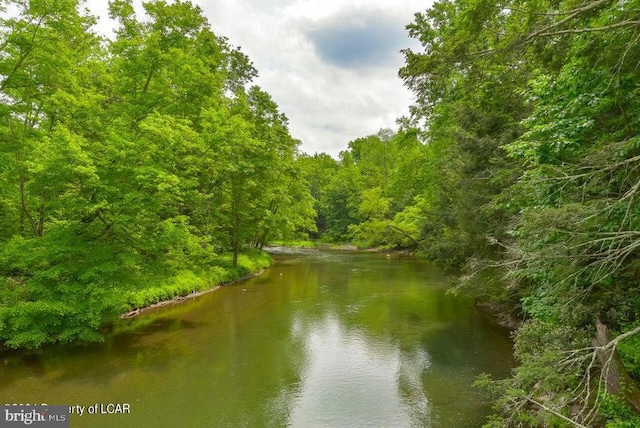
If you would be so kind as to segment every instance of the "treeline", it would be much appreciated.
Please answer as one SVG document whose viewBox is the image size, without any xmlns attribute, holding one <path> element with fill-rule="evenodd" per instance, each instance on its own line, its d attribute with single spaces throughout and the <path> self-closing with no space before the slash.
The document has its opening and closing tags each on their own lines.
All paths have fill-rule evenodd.
<svg viewBox="0 0 640 428">
<path fill-rule="evenodd" d="M 80 11 L 82 0 L 16 0 L 0 2 L 0 251 L 0 342 L 13 347 L 36 347 L 45 343 L 100 340 L 104 324 L 127 310 L 213 286 L 268 265 L 269 257 L 257 251 L 242 252 L 247 247 L 262 247 L 269 239 L 288 237 L 300 229 L 313 228 L 313 202 L 294 162 L 299 143 L 289 135 L 287 120 L 269 95 L 251 83 L 257 73 L 247 56 L 212 31 L 201 10 L 188 2 L 146 1 L 146 17 L 136 17 L 131 0 L 113 0 L 108 10 L 116 28 L 113 40 L 104 40 L 91 31 L 96 19 Z"/>
<path fill-rule="evenodd" d="M 429 181 L 426 146 L 419 141 L 416 129 L 396 133 L 390 130 L 381 130 L 378 134 L 355 140 L 348 144 L 348 149 L 341 152 L 338 161 L 325 154 L 301 155 L 297 160 L 305 180 L 309 185 L 315 202 L 316 220 L 316 231 L 310 235 L 317 240 L 336 243 L 347 242 L 366 248 L 374 247 L 383 248 L 397 247 L 410 248 L 417 245 L 423 218 L 416 208 Z"/>
<path fill-rule="evenodd" d="M 421 42 L 422 50 L 405 51 L 406 63 L 399 73 L 417 97 L 411 116 L 396 135 L 381 134 L 352 142 L 337 162 L 319 154 L 302 160 L 316 166 L 305 170 L 317 200 L 318 229 L 332 239 L 353 239 L 361 245 L 409 246 L 446 267 L 462 272 L 456 290 L 472 295 L 524 322 L 515 334 L 515 352 L 520 364 L 511 378 L 499 382 L 483 378 L 479 383 L 494 394 L 497 413 L 486 426 L 583 426 L 640 427 L 640 95 L 640 0 L 551 1 L 438 0 L 408 26 L 411 35 Z"/>
</svg>

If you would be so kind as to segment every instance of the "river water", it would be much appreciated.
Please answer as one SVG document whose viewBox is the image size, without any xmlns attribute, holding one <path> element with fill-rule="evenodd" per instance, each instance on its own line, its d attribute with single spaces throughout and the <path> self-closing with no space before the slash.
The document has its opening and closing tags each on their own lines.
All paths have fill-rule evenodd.
<svg viewBox="0 0 640 428">
<path fill-rule="evenodd" d="M 55 347 L 26 358 L 10 353 L 0 355 L 0 403 L 40 403 L 75 406 L 70 427 L 275 427 L 326 428 L 350 427 L 480 427 L 489 410 L 480 392 L 471 387 L 476 376 L 484 371 L 496 377 L 506 377 L 513 366 L 511 342 L 507 331 L 476 311 L 470 300 L 446 294 L 447 279 L 428 263 L 396 254 L 307 250 L 292 254 L 276 254 L 274 266 L 258 277 L 216 291 L 183 303 L 152 310 L 134 319 L 120 322 L 105 343 L 79 347 Z"/>
</svg>

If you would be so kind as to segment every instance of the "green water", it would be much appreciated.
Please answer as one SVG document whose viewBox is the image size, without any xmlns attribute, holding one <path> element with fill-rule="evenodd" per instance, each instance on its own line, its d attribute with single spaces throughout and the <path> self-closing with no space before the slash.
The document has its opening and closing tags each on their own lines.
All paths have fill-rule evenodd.
<svg viewBox="0 0 640 428">
<path fill-rule="evenodd" d="M 20 357 L 13 354 L 0 354 L 0 403 L 40 403 L 84 406 L 84 414 L 71 416 L 71 427 L 398 427 L 480 427 L 488 410 L 479 392 L 470 387 L 475 377 L 482 372 L 505 377 L 513 364 L 509 333 L 475 310 L 471 301 L 445 294 L 447 280 L 428 263 L 396 255 L 350 252 L 320 252 L 311 250 L 296 254 L 276 254 L 274 266 L 260 276 L 177 305 L 160 308 L 116 326 L 117 333 L 100 345 L 47 349 L 36 356 Z M 88 414 L 95 404 L 124 404 L 131 406 L 129 414 Z"/>
</svg>

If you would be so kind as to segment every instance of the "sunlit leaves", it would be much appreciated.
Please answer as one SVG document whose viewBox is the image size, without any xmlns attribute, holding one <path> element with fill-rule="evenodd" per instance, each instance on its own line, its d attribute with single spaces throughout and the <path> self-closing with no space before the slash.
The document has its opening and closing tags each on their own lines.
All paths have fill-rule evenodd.
<svg viewBox="0 0 640 428">
<path fill-rule="evenodd" d="M 104 43 L 89 30 L 95 19 L 78 13 L 79 0 L 12 1 L 16 13 L 1 18 L 0 91 L 0 268 L 1 284 L 0 340 L 15 346 L 36 347 L 44 343 L 99 339 L 102 324 L 127 309 L 131 299 L 145 303 L 191 291 L 182 285 L 170 287 L 170 278 L 203 275 L 196 288 L 246 274 L 247 261 L 242 259 L 241 268 L 229 265 L 217 271 L 211 267 L 220 261 L 216 253 L 234 251 L 236 261 L 239 251 L 250 245 L 265 245 L 271 237 L 297 233 L 304 228 L 313 229 L 310 195 L 293 164 L 298 144 L 288 133 L 287 120 L 270 96 L 256 87 L 247 88 L 256 71 L 246 56 L 212 31 L 201 9 L 189 2 L 145 1 L 146 17 L 137 16 L 131 0 L 110 1 L 110 17 L 116 21 L 115 38 Z M 141 292 L 159 278 L 164 286 Z"/>
</svg>

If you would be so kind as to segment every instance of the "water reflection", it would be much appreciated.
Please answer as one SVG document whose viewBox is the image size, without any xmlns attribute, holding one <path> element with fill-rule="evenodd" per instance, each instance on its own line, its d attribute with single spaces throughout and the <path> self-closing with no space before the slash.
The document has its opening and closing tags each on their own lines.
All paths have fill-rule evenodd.
<svg viewBox="0 0 640 428">
<path fill-rule="evenodd" d="M 84 347 L 62 347 L 44 350 L 31 361 L 4 355 L 0 365 L 0 399 L 10 402 L 46 402 L 58 404 L 131 403 L 132 413 L 125 416 L 96 415 L 72 416 L 72 427 L 103 428 L 127 426 L 258 427 L 479 427 L 488 409 L 481 396 L 469 386 L 481 371 L 505 377 L 511 365 L 511 345 L 507 333 L 478 315 L 470 302 L 445 294 L 446 279 L 427 263 L 376 254 L 311 252 L 291 256 L 279 255 L 276 264 L 261 276 L 234 287 L 227 287 L 180 305 L 164 307 L 118 325 L 106 342 Z"/>
<path fill-rule="evenodd" d="M 422 386 L 421 375 L 429 367 L 429 357 L 422 348 L 412 353 L 401 352 L 397 344 L 371 340 L 360 331 L 345 327 L 335 314 L 329 314 L 318 322 L 306 323 L 300 315 L 293 320 L 292 332 L 306 342 L 307 364 L 302 376 L 303 381 L 293 405 L 289 420 L 289 427 L 430 427 L 430 407 Z"/>
</svg>

